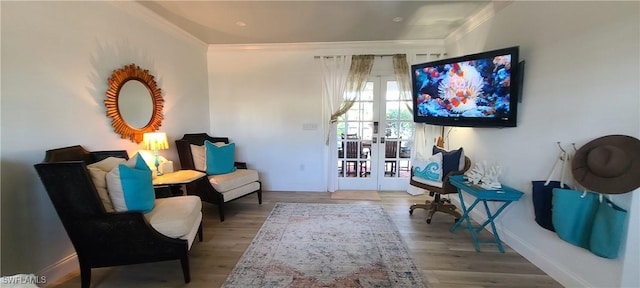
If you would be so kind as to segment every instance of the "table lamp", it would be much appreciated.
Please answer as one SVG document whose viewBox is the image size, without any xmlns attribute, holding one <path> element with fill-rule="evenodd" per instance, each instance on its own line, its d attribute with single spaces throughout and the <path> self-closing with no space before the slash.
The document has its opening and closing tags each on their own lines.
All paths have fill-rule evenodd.
<svg viewBox="0 0 640 288">
<path fill-rule="evenodd" d="M 158 150 L 168 149 L 168 143 L 166 133 L 162 132 L 154 132 L 150 133 L 144 133 L 143 138 L 143 144 L 145 150 L 152 150 L 154 154 L 155 158 L 155 162 L 156 172 L 158 176 L 163 175 L 159 169 Z"/>
</svg>

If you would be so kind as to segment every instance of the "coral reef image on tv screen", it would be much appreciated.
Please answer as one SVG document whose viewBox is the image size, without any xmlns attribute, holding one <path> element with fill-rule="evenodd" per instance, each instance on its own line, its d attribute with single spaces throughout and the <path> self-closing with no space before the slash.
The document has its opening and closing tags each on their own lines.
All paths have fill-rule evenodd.
<svg viewBox="0 0 640 288">
<path fill-rule="evenodd" d="M 510 109 L 512 63 L 511 54 L 499 56 L 431 66 L 425 66 L 415 69 L 414 94 L 417 108 L 415 112 L 417 116 L 445 117 L 465 117 L 507 119 L 512 116 Z"/>
</svg>

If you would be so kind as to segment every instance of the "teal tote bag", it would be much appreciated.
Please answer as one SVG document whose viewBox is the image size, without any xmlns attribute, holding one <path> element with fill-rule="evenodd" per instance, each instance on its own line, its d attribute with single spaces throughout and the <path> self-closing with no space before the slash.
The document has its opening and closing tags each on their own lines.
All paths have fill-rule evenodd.
<svg viewBox="0 0 640 288">
<path fill-rule="evenodd" d="M 605 197 L 605 198 L 598 206 L 594 219 L 589 244 L 589 249 L 592 253 L 601 257 L 612 259 L 617 258 L 622 239 L 626 219 L 627 211 L 617 206 Z"/>
<path fill-rule="evenodd" d="M 563 240 L 574 245 L 587 249 L 589 249 L 589 243 L 591 239 L 593 222 L 597 211 L 599 202 L 597 193 L 583 192 L 569 189 L 553 188 L 552 211 L 552 217 L 553 225 L 558 236 Z"/>
</svg>

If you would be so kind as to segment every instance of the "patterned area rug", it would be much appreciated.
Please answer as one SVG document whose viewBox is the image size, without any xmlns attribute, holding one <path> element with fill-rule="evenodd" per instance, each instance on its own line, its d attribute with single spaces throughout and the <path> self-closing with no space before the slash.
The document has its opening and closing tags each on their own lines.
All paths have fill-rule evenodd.
<svg viewBox="0 0 640 288">
<path fill-rule="evenodd" d="M 323 204 L 277 203 L 251 244 L 226 280 L 222 287 L 390 287 L 426 287 L 424 279 L 411 258 L 407 248 L 390 217 L 379 205 Z"/>
</svg>

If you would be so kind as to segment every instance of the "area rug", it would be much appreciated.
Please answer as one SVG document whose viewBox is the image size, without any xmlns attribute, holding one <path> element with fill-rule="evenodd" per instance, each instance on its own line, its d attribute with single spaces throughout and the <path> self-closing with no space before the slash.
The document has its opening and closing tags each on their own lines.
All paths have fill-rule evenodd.
<svg viewBox="0 0 640 288">
<path fill-rule="evenodd" d="M 400 287 L 426 287 L 424 279 L 414 263 L 395 225 L 380 205 L 277 203 L 269 216 L 247 249 L 226 280 L 222 287 Z"/>
<path fill-rule="evenodd" d="M 380 201 L 381 199 L 377 191 L 373 190 L 337 190 L 331 194 L 331 199 L 336 200 L 363 200 Z"/>
</svg>

